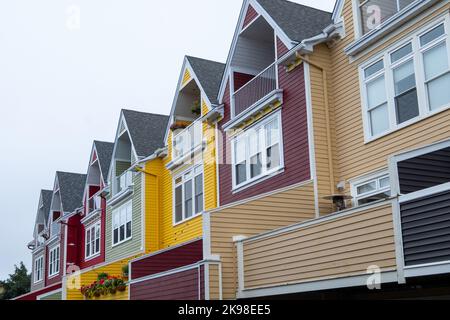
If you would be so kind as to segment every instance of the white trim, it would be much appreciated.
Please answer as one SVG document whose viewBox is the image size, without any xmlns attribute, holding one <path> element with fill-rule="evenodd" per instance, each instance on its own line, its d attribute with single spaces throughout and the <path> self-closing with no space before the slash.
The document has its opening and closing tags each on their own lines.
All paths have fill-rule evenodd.
<svg viewBox="0 0 450 320">
<path fill-rule="evenodd" d="M 146 236 L 145 238 L 146 230 L 146 214 L 145 216 L 146 208 L 146 199 L 145 195 L 146 187 L 145 181 L 146 177 L 146 174 L 141 174 L 141 199 L 139 199 L 141 206 L 140 214 L 141 218 L 141 251 L 145 251 L 146 245 Z M 157 184 L 159 181 L 159 177 L 157 177 L 156 182 Z M 132 221 L 133 219 L 133 207 L 132 205 Z M 158 196 L 158 200 L 156 201 L 159 201 L 159 193 Z M 158 191 L 158 187 L 156 188 L 157 190 L 155 191 Z"/>
<path fill-rule="evenodd" d="M 111 215 L 111 248 L 117 247 L 118 246 L 133 239 L 133 200 L 131 199 L 112 210 Z M 128 221 L 127 215 L 128 215 L 126 211 L 125 215 L 125 219 L 126 218 L 124 226 L 124 238 L 121 242 L 120 239 L 120 227 L 122 226 L 120 223 L 120 212 L 117 211 L 128 207 L 130 207 L 131 213 L 131 219 L 132 220 Z M 118 242 L 114 243 L 114 215 L 116 215 L 119 214 L 119 222 L 117 230 L 118 230 Z M 131 236 L 129 237 L 126 236 L 126 225 L 130 222 L 131 222 Z"/>
<path fill-rule="evenodd" d="M 450 65 L 450 15 L 446 13 L 436 18 L 431 22 L 415 31 L 376 55 L 359 65 L 359 74 L 364 133 L 364 142 L 367 144 L 409 126 L 440 113 L 450 109 L 450 103 L 444 105 L 432 110 L 429 101 L 425 76 L 425 71 L 423 63 L 423 55 L 435 42 L 422 46 L 420 44 L 420 37 L 425 33 L 443 23 L 445 27 L 446 35 L 438 38 L 437 43 L 446 43 L 447 47 L 447 56 Z M 396 113 L 394 80 L 393 70 L 401 64 L 410 62 L 411 60 L 414 64 L 415 88 L 417 93 L 419 114 L 420 115 L 398 124 Z M 386 101 L 389 120 L 389 129 L 372 136 L 371 130 L 370 113 L 368 105 L 367 89 L 367 85 L 380 77 L 384 77 L 386 92 Z M 412 44 L 412 53 L 398 62 L 392 63 L 390 57 L 393 52 L 410 43 Z M 368 77 L 364 75 L 364 70 L 378 62 L 383 60 L 384 68 L 376 73 Z M 371 110 L 378 108 L 374 107 Z"/>
<path fill-rule="evenodd" d="M 273 175 L 284 169 L 284 141 L 282 123 L 282 115 L 279 110 L 264 117 L 233 137 L 230 142 L 231 146 L 232 178 L 232 191 L 237 192 L 249 184 L 261 182 L 262 178 Z M 266 152 L 269 147 L 267 144 L 267 132 L 265 129 L 266 125 L 274 120 L 277 122 L 278 128 L 278 140 L 277 144 L 279 145 L 279 166 L 267 171 L 266 167 L 267 161 L 267 157 Z M 252 155 L 249 154 L 249 133 L 255 133 L 257 129 L 262 129 L 261 135 L 263 136 L 261 142 L 261 154 L 261 174 L 252 178 L 251 177 L 251 159 Z M 245 141 L 245 147 L 246 179 L 243 183 L 237 184 L 236 179 L 236 156 L 235 144 L 237 139 L 241 139 L 244 137 Z M 274 146 L 273 143 L 270 147 Z"/>
<path fill-rule="evenodd" d="M 395 249 L 396 261 L 398 281 L 399 284 L 403 284 L 406 283 L 404 270 L 405 266 L 404 259 L 403 240 L 401 220 L 401 215 L 399 203 L 397 199 L 392 202 L 392 209 L 393 219 L 394 233 Z"/>
<path fill-rule="evenodd" d="M 299 293 L 317 291 L 350 287 L 362 287 L 367 285 L 367 281 L 371 274 L 364 274 L 362 275 L 358 275 L 334 279 L 330 279 L 307 282 L 295 284 L 289 284 L 271 287 L 250 289 L 245 290 L 241 293 L 238 293 L 238 299 L 246 299 L 262 297 L 266 297 Z M 397 273 L 394 271 L 386 271 L 381 274 L 382 283 L 388 283 L 397 282 Z"/>
<path fill-rule="evenodd" d="M 415 192 L 404 195 L 399 196 L 399 203 L 403 203 L 422 198 L 442 192 L 445 192 L 450 190 L 450 182 L 446 183 L 444 183 L 436 186 L 420 190 L 420 191 Z"/>
<path fill-rule="evenodd" d="M 211 248 L 211 216 L 209 212 L 204 212 L 203 215 L 202 223 L 202 227 L 203 243 L 202 241 L 203 249 L 203 256 L 205 259 L 210 257 L 212 253 Z"/>
<path fill-rule="evenodd" d="M 349 180 L 351 193 L 352 197 L 353 197 L 352 201 L 354 207 L 359 206 L 359 201 L 369 198 L 372 196 L 382 193 L 387 193 L 391 194 L 391 189 L 390 184 L 386 187 L 380 187 L 380 180 L 387 178 L 391 179 L 390 178 L 389 171 L 386 169 L 382 169 L 372 173 L 373 174 L 367 174 L 362 177 L 357 179 L 353 179 Z M 369 192 L 358 194 L 358 187 L 368 184 L 373 182 L 377 185 L 375 186 L 375 190 Z"/>
<path fill-rule="evenodd" d="M 311 83 L 310 64 L 305 62 L 304 67 L 305 90 L 306 94 L 307 117 L 308 129 L 308 139 L 310 167 L 310 176 L 314 183 L 314 201 L 316 219 L 320 217 L 319 197 L 319 193 L 316 162 L 315 147 L 314 124 L 314 119 L 312 103 L 311 88 Z"/>
<path fill-rule="evenodd" d="M 51 279 L 57 277 L 61 272 L 61 246 L 62 245 L 58 244 L 48 249 L 49 253 L 48 254 L 48 279 Z M 52 252 L 56 252 L 57 250 L 57 253 L 58 259 L 53 259 L 52 261 Z M 57 271 L 51 270 L 52 269 L 56 269 L 57 266 Z M 55 253 L 53 253 L 53 256 L 55 256 Z M 53 271 L 53 273 L 50 272 Z"/>
<path fill-rule="evenodd" d="M 409 278 L 411 277 L 415 277 L 433 275 L 442 274 L 446 274 L 450 273 L 450 261 L 446 261 L 442 262 L 422 265 L 411 266 L 405 267 L 405 277 Z"/>
<path fill-rule="evenodd" d="M 101 232 L 101 221 L 98 221 L 94 223 L 85 228 L 85 232 L 84 251 L 84 261 L 89 261 L 101 255 L 101 245 L 102 241 Z M 99 239 L 99 246 L 98 251 L 94 252 L 92 245 L 92 242 L 96 243 L 97 239 L 96 240 L 97 229 L 98 227 L 99 236 L 98 241 Z M 87 236 L 88 230 L 90 234 L 89 246 L 90 250 L 89 256 L 87 253 L 87 244 L 88 246 Z M 94 241 L 92 241 L 92 230 L 94 230 Z"/>
<path fill-rule="evenodd" d="M 44 259 L 44 253 L 41 254 L 33 259 L 33 285 L 36 285 L 42 282 L 45 278 L 45 271 L 44 264 L 45 266 Z M 39 271 L 40 278 L 38 279 L 36 279 L 37 271 L 37 261 L 39 260 L 41 261 L 40 266 L 40 273 Z"/>
<path fill-rule="evenodd" d="M 37 296 L 36 299 L 37 300 L 43 300 L 44 298 L 58 293 L 61 292 L 62 295 L 62 288 L 58 289 L 56 289 L 56 290 L 45 293 Z"/>
<path fill-rule="evenodd" d="M 238 274 L 238 296 L 241 295 L 245 288 L 245 273 L 244 252 L 243 241 L 248 237 L 244 236 L 233 236 L 233 241 L 236 247 L 237 272 Z"/>
</svg>

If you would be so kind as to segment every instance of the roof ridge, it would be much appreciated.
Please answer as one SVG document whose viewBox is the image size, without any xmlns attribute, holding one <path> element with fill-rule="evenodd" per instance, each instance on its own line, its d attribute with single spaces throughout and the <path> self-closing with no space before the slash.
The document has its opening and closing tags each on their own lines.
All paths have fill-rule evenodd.
<svg viewBox="0 0 450 320">
<path fill-rule="evenodd" d="M 150 112 L 146 112 L 140 111 L 129 109 L 122 109 L 122 111 L 137 113 L 141 113 L 142 114 L 158 116 L 169 117 L 168 115 L 155 113 Z"/>
<path fill-rule="evenodd" d="M 295 5 L 296 5 L 311 9 L 323 12 L 324 13 L 332 14 L 333 13 L 322 9 L 319 9 L 314 7 L 299 3 L 289 0 L 280 0 L 278 1 L 282 1 L 294 4 Z M 258 0 L 257 0 L 258 2 L 260 1 Z"/>
</svg>

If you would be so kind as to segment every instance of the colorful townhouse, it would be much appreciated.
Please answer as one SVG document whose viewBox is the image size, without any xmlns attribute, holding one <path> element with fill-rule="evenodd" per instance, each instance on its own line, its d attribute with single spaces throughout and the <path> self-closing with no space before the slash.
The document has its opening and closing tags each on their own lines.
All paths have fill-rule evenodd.
<svg viewBox="0 0 450 320">
<path fill-rule="evenodd" d="M 235 235 L 235 260 L 230 265 L 229 274 L 222 273 L 224 295 L 228 298 L 312 297 L 321 298 L 419 298 L 449 295 L 450 251 L 449 235 L 450 202 L 450 75 L 450 1 L 378 1 L 338 0 L 331 18 L 331 23 L 320 31 L 301 41 L 280 58 L 285 73 L 304 72 L 304 84 L 297 87 L 305 91 L 306 114 L 300 118 L 307 120 L 309 162 L 313 190 L 310 213 L 312 217 L 283 228 L 257 234 L 241 229 L 220 239 L 220 232 L 214 230 L 214 221 L 222 219 L 231 209 L 211 212 L 213 252 L 225 258 L 223 246 L 219 240 Z M 272 205 L 287 198 L 281 195 L 277 197 L 269 196 L 256 201 L 271 200 Z M 283 76 L 279 75 L 280 88 L 284 89 Z M 280 210 L 275 209 L 277 219 L 281 219 Z M 284 139 L 285 151 L 289 140 Z M 221 179 L 221 186 L 227 184 Z"/>
<path fill-rule="evenodd" d="M 87 176 L 80 189 L 71 188 L 79 197 L 79 203 L 65 213 L 60 237 L 42 238 L 63 206 L 58 207 L 59 181 L 54 191 L 41 191 L 33 243 L 28 244 L 33 251 L 33 276 L 44 280 L 33 283 L 31 298 L 87 299 L 84 288 L 105 275 L 126 279 L 121 291 L 89 294 L 89 299 L 186 300 L 273 298 L 376 298 L 435 297 L 449 294 L 450 252 L 450 108 L 450 48 L 450 0 L 420 0 L 400 1 L 338 0 L 332 14 L 284 0 L 244 0 L 226 64 L 187 56 L 184 60 L 169 117 L 126 110 L 122 110 L 113 146 L 94 143 Z M 61 259 L 62 272 L 49 281 L 47 274 L 50 267 L 48 252 L 54 252 L 58 239 L 62 245 L 60 256 L 54 254 L 50 260 Z"/>
<path fill-rule="evenodd" d="M 55 178 L 53 190 L 42 190 L 41 192 L 33 235 L 34 239 L 28 244 L 28 248 L 32 251 L 31 293 L 17 298 L 17 300 L 59 300 L 63 299 L 63 281 L 66 274 L 67 268 L 76 263 L 75 253 L 77 252 L 77 245 L 71 241 L 76 236 L 77 230 L 70 227 L 73 218 L 81 206 L 83 195 L 83 190 L 87 175 L 62 172 L 57 172 Z"/>
<path fill-rule="evenodd" d="M 164 146 L 164 133 L 168 120 L 167 116 L 146 113 L 122 109 L 118 125 L 114 144 L 101 143 L 95 143 L 92 151 L 86 184 L 84 191 L 84 208 L 79 218 L 81 234 L 79 252 L 83 258 L 79 262 L 80 271 L 75 270 L 65 278 L 65 294 L 64 299 L 73 300 L 93 299 L 102 300 L 127 300 L 129 293 L 125 282 L 128 280 L 128 261 L 132 258 L 137 257 L 149 252 L 153 246 L 151 228 L 145 210 L 147 203 L 147 192 L 155 192 L 145 189 L 151 183 L 144 173 L 139 170 L 138 163 Z M 108 291 L 94 287 L 88 288 L 98 281 L 105 281 L 110 277 L 121 279 L 121 285 L 113 286 L 119 288 Z"/>
</svg>

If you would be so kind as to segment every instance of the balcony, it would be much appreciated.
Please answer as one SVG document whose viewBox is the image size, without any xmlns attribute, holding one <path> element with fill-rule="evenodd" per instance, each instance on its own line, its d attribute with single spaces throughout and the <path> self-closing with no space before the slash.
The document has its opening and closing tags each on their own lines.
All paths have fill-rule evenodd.
<svg viewBox="0 0 450 320">
<path fill-rule="evenodd" d="M 125 171 L 123 174 L 118 177 L 117 178 L 117 193 L 120 193 L 124 191 L 133 185 L 133 173 L 130 171 Z"/>
<path fill-rule="evenodd" d="M 91 214 L 97 211 L 100 211 L 101 209 L 101 197 L 97 195 L 95 195 L 89 199 L 88 202 L 88 213 Z"/>
<path fill-rule="evenodd" d="M 178 161 L 184 158 L 189 155 L 202 145 L 202 120 L 197 120 L 188 127 L 173 137 L 173 142 L 172 157 L 173 161 Z"/>
<path fill-rule="evenodd" d="M 273 92 L 278 88 L 277 79 L 277 67 L 276 63 L 274 63 L 265 69 L 233 94 L 233 116 L 236 117 L 240 115 L 253 106 L 258 102 Z"/>
</svg>

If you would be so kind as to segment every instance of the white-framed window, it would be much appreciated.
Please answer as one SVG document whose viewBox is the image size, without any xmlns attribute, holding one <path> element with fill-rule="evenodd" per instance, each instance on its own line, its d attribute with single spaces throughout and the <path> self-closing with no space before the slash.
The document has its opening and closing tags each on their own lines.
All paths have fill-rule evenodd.
<svg viewBox="0 0 450 320">
<path fill-rule="evenodd" d="M 174 179 L 174 223 L 177 224 L 198 215 L 202 213 L 204 209 L 204 201 L 203 166 L 197 166 Z"/>
<path fill-rule="evenodd" d="M 43 280 L 43 275 L 44 257 L 42 256 L 40 256 L 36 258 L 34 264 L 34 283 L 37 283 Z"/>
<path fill-rule="evenodd" d="M 354 205 L 358 206 L 381 200 L 390 197 L 390 180 L 389 173 L 385 172 L 380 172 L 373 175 L 351 182 L 351 190 L 354 201 Z"/>
<path fill-rule="evenodd" d="M 359 30 L 362 36 L 371 31 L 379 28 L 381 24 L 401 11 L 411 4 L 417 0 L 355 0 L 357 3 L 358 12 L 356 14 L 359 18 Z"/>
<path fill-rule="evenodd" d="M 232 151 L 233 189 L 239 188 L 277 171 L 283 167 L 283 154 L 281 122 L 281 117 L 279 111 L 277 113 L 261 121 L 237 136 L 232 141 Z"/>
<path fill-rule="evenodd" d="M 93 257 L 99 254 L 101 249 L 100 247 L 101 231 L 101 224 L 97 223 L 93 225 L 86 228 L 85 235 L 85 255 L 86 259 Z"/>
<path fill-rule="evenodd" d="M 50 250 L 49 255 L 49 277 L 59 274 L 60 270 L 60 246 L 58 245 Z"/>
<path fill-rule="evenodd" d="M 364 116 L 364 122 L 366 141 L 378 138 L 447 108 L 450 106 L 450 56 L 449 19 L 447 15 L 446 19 L 432 25 L 416 33 L 384 53 L 376 59 L 360 67 L 360 74 L 362 81 L 362 89 Z"/>
<path fill-rule="evenodd" d="M 112 235 L 113 233 L 112 242 L 113 246 L 120 244 L 132 238 L 132 201 L 129 202 L 112 211 Z"/>
</svg>

